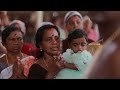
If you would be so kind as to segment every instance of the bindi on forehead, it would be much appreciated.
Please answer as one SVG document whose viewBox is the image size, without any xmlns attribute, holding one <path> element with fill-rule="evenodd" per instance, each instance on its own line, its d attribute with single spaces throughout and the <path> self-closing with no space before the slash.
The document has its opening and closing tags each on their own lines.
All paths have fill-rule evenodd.
<svg viewBox="0 0 120 90">
<path fill-rule="evenodd" d="M 17 37 L 17 36 L 16 32 L 13 36 L 13 37 Z"/>
<path fill-rule="evenodd" d="M 11 36 L 14 38 L 20 37 L 19 36 L 19 34 L 15 33 Z"/>
<path fill-rule="evenodd" d="M 52 35 L 53 38 L 55 35 Z"/>
<path fill-rule="evenodd" d="M 51 35 L 51 37 L 58 37 L 58 35 Z"/>
<path fill-rule="evenodd" d="M 14 34 L 14 36 L 17 36 L 17 34 Z"/>
</svg>

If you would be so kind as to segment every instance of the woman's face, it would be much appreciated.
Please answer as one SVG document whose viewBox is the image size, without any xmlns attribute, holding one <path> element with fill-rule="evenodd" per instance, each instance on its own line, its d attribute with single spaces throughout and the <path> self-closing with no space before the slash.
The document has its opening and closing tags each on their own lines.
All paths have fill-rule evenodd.
<svg viewBox="0 0 120 90">
<path fill-rule="evenodd" d="M 70 47 L 75 53 L 80 52 L 81 52 L 86 49 L 87 43 L 86 39 L 83 37 L 81 38 L 73 39 L 70 44 Z"/>
<path fill-rule="evenodd" d="M 73 16 L 67 21 L 66 25 L 66 29 L 69 33 L 71 30 L 78 29 L 82 29 L 83 28 L 82 21 L 79 16 Z"/>
<path fill-rule="evenodd" d="M 84 21 L 83 23 L 83 27 L 86 33 L 89 33 L 92 28 L 92 21 L 88 19 L 89 20 Z"/>
<path fill-rule="evenodd" d="M 8 52 L 18 53 L 22 51 L 21 50 L 23 46 L 23 36 L 21 32 L 19 31 L 13 31 L 13 33 L 12 31 L 6 39 L 6 41 L 5 46 Z"/>
<path fill-rule="evenodd" d="M 53 28 L 49 29 L 46 29 L 44 33 L 42 42 L 40 46 L 42 48 L 44 52 L 45 53 L 52 56 L 59 54 L 57 53 L 60 52 L 60 39 L 57 31 Z"/>
</svg>

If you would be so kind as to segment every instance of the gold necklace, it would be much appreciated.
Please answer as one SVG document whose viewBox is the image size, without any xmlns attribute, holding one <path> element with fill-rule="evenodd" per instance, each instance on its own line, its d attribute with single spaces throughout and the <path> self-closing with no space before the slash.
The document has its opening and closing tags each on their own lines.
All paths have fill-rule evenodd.
<svg viewBox="0 0 120 90">
<path fill-rule="evenodd" d="M 48 66 L 43 56 L 43 60 L 47 68 L 48 68 Z"/>
<path fill-rule="evenodd" d="M 6 53 L 6 61 L 8 66 L 10 66 L 8 59 L 8 55 Z M 22 52 L 21 54 L 23 59 L 23 57 L 24 57 Z"/>
</svg>

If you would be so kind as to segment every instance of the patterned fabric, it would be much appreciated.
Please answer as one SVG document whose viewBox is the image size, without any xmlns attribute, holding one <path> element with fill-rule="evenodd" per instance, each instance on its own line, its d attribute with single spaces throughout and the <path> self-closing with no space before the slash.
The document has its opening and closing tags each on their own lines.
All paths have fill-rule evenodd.
<svg viewBox="0 0 120 90">
<path fill-rule="evenodd" d="M 35 58 L 32 56 L 28 56 L 30 57 L 24 58 L 26 59 L 22 61 L 25 61 L 23 62 L 24 68 L 24 75 L 27 76 L 28 76 L 29 70 L 32 64 L 33 65 L 35 62 Z"/>
<path fill-rule="evenodd" d="M 24 74 L 27 78 L 29 71 L 29 70 L 32 64 L 34 64 L 35 60 L 36 59 L 32 56 L 28 56 L 28 57 L 23 58 L 21 61 L 24 67 Z M 8 79 L 12 76 L 13 72 L 12 71 L 13 65 L 10 66 L 2 70 L 0 75 L 0 79 Z"/>
<path fill-rule="evenodd" d="M 102 45 L 99 43 L 90 43 L 87 47 L 87 51 L 88 51 L 93 55 L 100 49 L 101 49 L 103 45 Z"/>
<path fill-rule="evenodd" d="M 99 32 L 95 30 L 91 29 L 90 32 L 89 34 L 88 32 L 88 37 L 87 35 L 88 39 L 89 39 L 95 42 L 97 42 L 98 41 L 100 36 L 99 37 Z"/>
<path fill-rule="evenodd" d="M 65 53 L 63 53 L 63 57 L 68 63 L 72 63 L 76 65 L 75 66 L 79 69 L 78 70 L 74 70 L 66 68 L 61 70 L 56 77 L 56 79 L 82 79 L 82 77 L 84 73 L 84 71 L 85 71 L 87 66 L 92 59 L 92 55 L 87 51 L 85 50 L 82 52 L 74 53 L 71 49 L 67 49 Z"/>
</svg>

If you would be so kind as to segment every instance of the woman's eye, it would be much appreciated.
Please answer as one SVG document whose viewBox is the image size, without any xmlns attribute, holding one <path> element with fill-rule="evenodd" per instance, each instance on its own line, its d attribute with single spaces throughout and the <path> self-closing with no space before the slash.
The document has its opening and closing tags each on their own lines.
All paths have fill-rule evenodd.
<svg viewBox="0 0 120 90">
<path fill-rule="evenodd" d="M 81 44 L 81 46 L 85 46 L 85 44 Z"/>
<path fill-rule="evenodd" d="M 59 40 L 61 39 L 58 37 L 56 37 L 57 42 Z"/>
<path fill-rule="evenodd" d="M 73 46 L 76 47 L 78 45 L 74 44 Z"/>
<path fill-rule="evenodd" d="M 75 24 L 72 22 L 67 23 L 70 25 L 71 25 Z"/>
<path fill-rule="evenodd" d="M 80 24 L 79 20 L 77 23 L 78 24 Z"/>
<path fill-rule="evenodd" d="M 49 42 L 52 40 L 49 38 L 46 40 Z"/>
<path fill-rule="evenodd" d="M 21 39 L 23 38 L 18 38 L 19 41 L 23 40 Z"/>
<path fill-rule="evenodd" d="M 81 46 L 86 46 L 88 44 L 84 43 L 81 43 Z"/>
<path fill-rule="evenodd" d="M 8 40 L 13 41 L 16 39 L 12 38 Z"/>
</svg>

